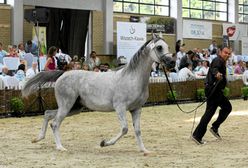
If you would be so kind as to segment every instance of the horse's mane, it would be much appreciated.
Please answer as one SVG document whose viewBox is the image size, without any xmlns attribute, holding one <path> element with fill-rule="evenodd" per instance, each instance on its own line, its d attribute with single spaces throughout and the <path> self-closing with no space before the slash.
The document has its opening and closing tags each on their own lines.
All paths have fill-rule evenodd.
<svg viewBox="0 0 248 168">
<path fill-rule="evenodd" d="M 148 41 L 143 45 L 141 47 L 134 55 L 131 59 L 129 63 L 125 66 L 122 68 L 124 68 L 123 70 L 124 74 L 125 72 L 129 72 L 135 69 L 136 68 L 138 63 L 139 63 L 140 57 L 141 57 L 145 54 L 142 53 L 145 52 L 144 50 L 149 43 L 153 40 L 155 44 L 158 40 L 163 39 L 159 37 L 155 38 L 157 39 L 152 39 Z"/>
</svg>

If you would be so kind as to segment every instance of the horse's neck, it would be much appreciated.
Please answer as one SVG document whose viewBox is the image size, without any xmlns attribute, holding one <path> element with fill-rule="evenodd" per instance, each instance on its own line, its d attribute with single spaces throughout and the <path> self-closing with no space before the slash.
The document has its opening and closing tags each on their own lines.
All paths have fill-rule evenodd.
<svg viewBox="0 0 248 168">
<path fill-rule="evenodd" d="M 139 84 L 142 85 L 148 85 L 149 81 L 150 73 L 152 68 L 152 64 L 153 62 L 150 57 L 149 57 L 146 55 L 143 56 L 145 57 L 140 57 L 140 61 L 139 59 L 138 62 L 135 68 L 129 71 L 129 73 L 125 75 L 129 75 L 131 76 L 133 80 L 135 80 L 139 81 Z M 129 68 L 129 66 L 126 67 Z"/>
</svg>

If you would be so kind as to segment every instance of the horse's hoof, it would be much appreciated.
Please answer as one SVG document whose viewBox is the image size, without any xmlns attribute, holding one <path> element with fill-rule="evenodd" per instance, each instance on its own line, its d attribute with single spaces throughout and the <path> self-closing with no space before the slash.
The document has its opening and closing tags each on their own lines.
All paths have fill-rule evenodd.
<svg viewBox="0 0 248 168">
<path fill-rule="evenodd" d="M 63 147 L 57 147 L 57 150 L 62 151 L 67 151 L 67 149 Z"/>
<path fill-rule="evenodd" d="M 31 141 L 33 143 L 37 143 L 38 141 L 36 138 Z"/>
<path fill-rule="evenodd" d="M 105 147 L 106 145 L 105 140 L 102 140 L 100 144 L 101 147 Z"/>
<path fill-rule="evenodd" d="M 153 153 L 147 150 L 145 151 L 144 152 L 144 156 L 147 156 L 152 154 Z"/>
</svg>

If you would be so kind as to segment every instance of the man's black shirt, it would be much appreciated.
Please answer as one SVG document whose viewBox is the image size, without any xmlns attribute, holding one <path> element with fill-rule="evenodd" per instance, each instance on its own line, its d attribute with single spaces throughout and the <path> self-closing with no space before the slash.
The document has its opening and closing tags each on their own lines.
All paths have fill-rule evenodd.
<svg viewBox="0 0 248 168">
<path fill-rule="evenodd" d="M 207 76 L 205 80 L 205 84 L 207 88 L 212 88 L 214 84 L 215 85 L 217 81 L 216 75 L 219 71 L 221 73 L 223 78 L 219 83 L 217 89 L 216 87 L 216 91 L 220 91 L 224 89 L 227 83 L 226 76 L 226 63 L 224 59 L 219 56 L 218 56 L 212 60 Z"/>
</svg>

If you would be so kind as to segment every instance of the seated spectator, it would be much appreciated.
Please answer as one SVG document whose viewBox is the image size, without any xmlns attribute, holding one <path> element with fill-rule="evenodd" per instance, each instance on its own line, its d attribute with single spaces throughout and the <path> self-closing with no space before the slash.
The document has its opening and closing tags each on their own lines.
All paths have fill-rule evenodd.
<svg viewBox="0 0 248 168">
<path fill-rule="evenodd" d="M 245 70 L 243 61 L 241 60 L 240 59 L 235 67 L 234 72 L 234 74 L 239 74 L 237 75 L 243 74 Z"/>
<path fill-rule="evenodd" d="M 194 73 L 199 76 L 206 76 L 208 72 L 209 68 L 209 64 L 210 66 L 209 61 L 205 60 L 204 60 L 202 64 L 202 66 L 200 70 Z"/>
<path fill-rule="evenodd" d="M 248 86 L 248 62 L 244 63 L 246 64 L 246 69 L 243 74 L 242 77 L 244 84 L 244 85 Z"/>
<path fill-rule="evenodd" d="M 25 45 L 25 52 L 27 53 L 31 53 L 36 56 L 38 56 L 38 48 L 37 44 L 36 44 L 30 40 L 29 39 Z"/>
<path fill-rule="evenodd" d="M 188 80 L 192 80 L 196 78 L 195 74 L 192 72 L 192 64 L 186 63 L 186 67 L 185 67 L 180 70 L 179 69 L 178 76 L 179 80 L 185 81 Z"/>
<path fill-rule="evenodd" d="M 13 45 L 8 45 L 8 54 L 7 52 L 6 56 L 13 57 L 18 57 L 17 49 L 16 45 L 11 46 Z"/>
<path fill-rule="evenodd" d="M 14 76 L 20 81 L 22 81 L 26 78 L 25 73 L 25 65 L 24 64 L 20 64 L 18 67 L 17 72 Z"/>
<path fill-rule="evenodd" d="M 203 60 L 208 60 L 209 62 L 210 56 L 209 58 L 210 55 L 208 49 L 203 49 L 202 52 L 201 56 L 200 54 L 200 59 Z"/>
<path fill-rule="evenodd" d="M 203 57 L 202 50 L 199 48 L 194 48 L 193 51 L 196 55 L 198 59 L 201 59 Z"/>
<path fill-rule="evenodd" d="M 73 70 L 73 68 L 74 64 L 71 62 L 64 67 L 64 71 L 68 71 Z"/>
<path fill-rule="evenodd" d="M 82 69 L 86 71 L 89 71 L 89 67 L 87 63 L 85 61 L 82 66 Z"/>
<path fill-rule="evenodd" d="M 168 76 L 170 80 L 170 82 L 177 82 L 178 80 L 178 74 L 175 72 L 169 72 L 169 75 Z"/>
<path fill-rule="evenodd" d="M 54 46 L 53 46 L 49 48 L 47 56 L 47 60 L 45 66 L 45 71 L 49 71 L 56 70 L 56 63 L 57 65 L 56 61 L 55 56 L 57 52 L 57 48 Z"/>
<path fill-rule="evenodd" d="M 55 56 L 57 57 L 55 58 L 57 58 L 62 62 L 66 62 L 68 65 L 72 60 L 72 58 L 68 55 L 62 52 L 60 48 L 57 48 L 57 52 Z"/>
<path fill-rule="evenodd" d="M 183 57 L 186 55 L 185 50 L 185 48 L 184 47 L 180 47 L 178 52 L 176 53 L 178 61 L 179 59 L 179 62 L 182 58 Z"/>
<path fill-rule="evenodd" d="M 196 73 L 196 72 L 200 71 L 203 66 L 202 63 L 204 62 L 202 60 L 198 60 L 197 66 L 195 67 L 193 71 Z"/>
<path fill-rule="evenodd" d="M 103 63 L 105 64 L 100 64 L 99 68 L 100 66 L 100 71 L 103 72 L 105 72 L 112 71 L 108 68 L 110 67 L 108 63 Z"/>
<path fill-rule="evenodd" d="M 228 59 L 227 62 L 226 68 L 227 72 L 227 75 L 234 75 L 234 69 L 233 62 L 232 61 Z"/>
<path fill-rule="evenodd" d="M 65 55 L 56 55 L 58 54 L 55 55 L 56 61 L 57 65 L 56 63 L 58 69 L 60 70 L 64 70 L 67 64 L 68 64 L 65 58 Z"/>
<path fill-rule="evenodd" d="M 32 65 L 32 67 L 28 69 L 27 68 L 26 74 L 26 78 L 29 79 L 36 75 L 38 72 L 38 63 L 37 62 L 33 62 Z"/>
<path fill-rule="evenodd" d="M 7 53 L 4 49 L 3 51 L 3 46 L 1 42 L 0 43 L 0 65 L 2 68 L 3 64 L 3 59 L 6 55 Z"/>
<path fill-rule="evenodd" d="M 2 80 L 4 84 L 4 86 L 8 86 L 7 82 L 7 78 L 10 77 L 8 67 L 4 65 L 2 68 L 2 75 L 1 73 L 0 77 Z"/>
<path fill-rule="evenodd" d="M 105 70 L 105 72 L 107 72 L 111 71 L 110 67 L 111 66 L 107 63 L 104 64 Z"/>
<path fill-rule="evenodd" d="M 4 65 L 2 68 L 2 72 L 1 76 L 9 76 L 9 71 L 8 67 Z"/>
<path fill-rule="evenodd" d="M 75 62 L 74 64 L 74 68 L 72 69 L 76 70 L 80 70 L 81 68 L 81 63 L 79 62 Z"/>
<path fill-rule="evenodd" d="M 101 63 L 100 59 L 98 59 L 100 58 L 96 56 L 96 52 L 94 51 L 92 51 L 90 55 L 90 57 L 88 61 L 89 69 L 92 70 L 93 70 L 93 68 L 100 65 Z"/>
<path fill-rule="evenodd" d="M 24 45 L 25 44 L 21 43 L 19 44 L 18 45 L 18 55 L 20 59 L 20 61 L 24 60 L 24 55 L 26 54 L 25 50 Z"/>
<path fill-rule="evenodd" d="M 93 67 L 93 71 L 96 72 L 101 72 L 98 66 L 94 66 L 96 67 Z"/>
</svg>

